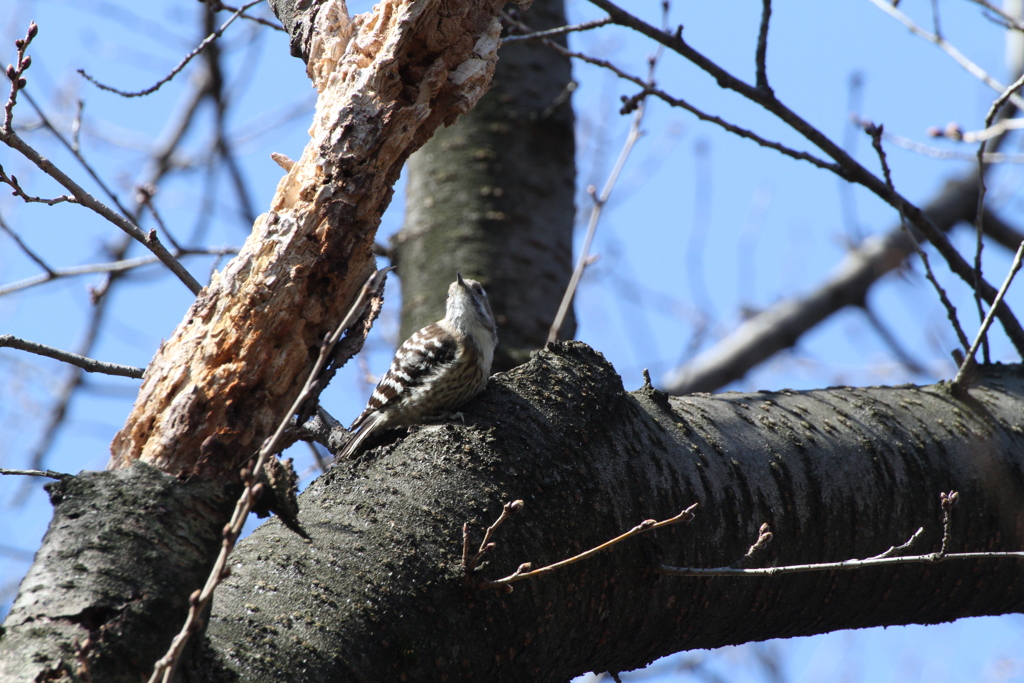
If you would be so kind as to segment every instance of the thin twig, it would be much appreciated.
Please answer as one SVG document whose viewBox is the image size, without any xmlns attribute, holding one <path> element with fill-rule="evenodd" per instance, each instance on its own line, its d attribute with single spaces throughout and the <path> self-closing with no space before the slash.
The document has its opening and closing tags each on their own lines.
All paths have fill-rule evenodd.
<svg viewBox="0 0 1024 683">
<path fill-rule="evenodd" d="M 997 92 L 1003 93 L 1008 89 L 940 36 L 928 32 L 920 27 L 911 19 L 891 4 L 882 0 L 868 0 L 874 5 L 900 22 L 909 30 L 916 35 L 936 45 L 950 56 L 954 61 L 971 74 Z M 1011 99 L 1018 108 L 1024 110 L 1024 100 L 1016 95 L 1011 95 Z"/>
<path fill-rule="evenodd" d="M 176 260 L 161 242 L 153 230 L 146 234 L 133 222 L 105 205 L 72 180 L 69 176 L 40 154 L 12 130 L 5 134 L 0 132 L 0 140 L 19 152 L 40 169 L 67 189 L 75 198 L 78 203 L 96 212 L 148 248 L 195 294 L 199 293 L 202 287 L 180 262 Z"/>
<path fill-rule="evenodd" d="M 806 161 L 817 167 L 833 172 L 845 179 L 846 175 L 839 165 L 825 161 L 807 152 L 796 150 L 776 142 L 768 140 L 749 130 L 728 122 L 717 116 L 706 113 L 684 100 L 673 96 L 660 89 L 647 86 L 643 80 L 620 69 L 610 62 L 581 53 L 561 48 L 563 55 L 604 68 L 614 73 L 620 78 L 627 80 L 641 87 L 643 94 L 653 95 L 671 106 L 684 109 L 703 121 L 712 123 L 740 137 L 751 140 L 759 145 L 779 152 L 794 159 Z"/>
<path fill-rule="evenodd" d="M 580 279 L 589 260 L 589 252 L 603 208 L 606 204 L 626 162 L 634 146 L 642 135 L 641 126 L 645 114 L 644 93 L 639 96 L 632 98 L 627 106 L 635 106 L 626 140 L 600 194 L 597 194 L 594 186 L 589 186 L 587 190 L 593 201 L 588 227 L 574 270 L 548 334 L 547 343 L 555 341 L 571 305 Z M 658 59 L 657 55 L 650 59 L 648 77 L 643 84 L 645 88 L 654 84 L 654 73 Z"/>
<path fill-rule="evenodd" d="M 610 18 L 607 17 L 602 19 L 540 31 L 523 34 L 513 34 L 502 38 L 502 43 L 506 43 L 529 40 L 534 40 L 553 37 L 574 32 L 581 32 L 601 27 L 612 23 Z"/>
<path fill-rule="evenodd" d="M 955 388 L 961 388 L 976 364 L 975 355 L 981 342 L 985 337 L 988 329 L 992 322 L 996 308 L 993 304 L 989 309 L 981 325 L 974 341 L 971 345 L 952 383 Z M 1002 300 L 1016 274 L 1020 270 L 1024 253 L 1024 242 L 1022 242 L 1016 253 L 1008 273 L 996 297 L 997 304 Z"/>
<path fill-rule="evenodd" d="M 1024 31 L 1024 23 L 1020 19 L 1009 14 L 999 7 L 985 0 L 970 0 L 996 15 L 1001 20 L 1005 27 L 1014 29 L 1020 31 Z"/>
<path fill-rule="evenodd" d="M 936 553 L 908 556 L 870 558 L 861 560 L 855 559 L 829 563 L 819 563 L 747 569 L 728 567 L 707 568 L 679 567 L 662 565 L 655 569 L 658 573 L 681 576 L 775 576 L 785 574 L 820 571 L 844 570 L 886 565 L 923 563 L 950 560 L 966 560 L 988 558 L 1003 558 L 1024 559 L 1024 551 L 987 551 L 981 552 L 949 553 L 936 558 Z"/>
<path fill-rule="evenodd" d="M 264 0 L 253 0 L 238 9 L 218 28 L 201 41 L 198 46 L 189 53 L 163 78 L 153 85 L 143 90 L 132 92 L 123 91 L 99 82 L 82 69 L 77 69 L 80 75 L 100 89 L 111 92 L 127 98 L 143 96 L 153 93 L 176 76 L 187 64 L 225 31 L 230 24 L 247 10 Z"/>
<path fill-rule="evenodd" d="M 970 161 L 977 162 L 977 152 L 964 152 L 948 149 L 943 149 L 922 143 L 912 139 L 885 131 L 883 136 L 884 140 L 898 147 L 930 158 L 942 160 Z M 990 128 L 978 133 L 963 133 L 963 142 L 969 142 L 992 138 L 1014 129 L 1024 126 L 1003 126 L 1001 121 Z M 1012 154 L 1000 152 L 985 152 L 983 158 L 985 165 L 998 164 L 1024 164 L 1024 154 Z M 1019 122 L 1024 125 L 1024 119 L 1006 119 L 1005 122 Z M 864 125 L 864 119 L 857 118 L 853 121 L 859 125 Z M 945 135 L 934 135 L 931 137 L 948 137 Z"/>
<path fill-rule="evenodd" d="M 13 189 L 12 195 L 16 196 L 28 203 L 39 203 L 51 206 L 66 202 L 75 203 L 75 198 L 68 195 L 63 195 L 53 198 L 45 198 L 29 195 L 23 190 L 15 175 L 8 176 L 0 164 L 0 182 L 9 186 Z"/>
<path fill-rule="evenodd" d="M 20 475 L 27 476 L 42 477 L 60 480 L 72 477 L 73 475 L 57 472 L 50 470 L 18 469 L 14 469 L 0 468 L 0 475 Z"/>
<path fill-rule="evenodd" d="M 281 32 L 287 32 L 283 26 L 277 23 L 268 20 L 261 17 L 249 15 L 245 13 L 245 8 L 239 9 L 223 3 L 218 0 L 207 0 L 207 3 L 216 10 L 225 10 L 231 12 L 236 12 L 241 13 L 242 18 L 255 22 Z"/>
<path fill-rule="evenodd" d="M 0 228 L 10 236 L 24 253 L 34 262 L 44 270 L 48 276 L 54 276 L 54 271 L 46 262 L 22 241 L 19 235 L 8 226 L 0 215 Z M 0 288 L 0 294 L 2 294 L 2 288 Z"/>
<path fill-rule="evenodd" d="M 771 13 L 771 0 L 763 0 L 763 7 L 755 58 L 756 70 L 756 83 L 758 88 L 768 93 L 773 93 L 769 84 L 766 69 L 766 63 L 767 43 Z"/>
<path fill-rule="evenodd" d="M 949 123 L 943 128 L 933 127 L 928 130 L 929 137 L 945 138 L 958 142 L 971 143 L 998 137 L 1009 131 L 1024 128 L 1024 119 L 1018 118 L 1005 118 L 987 127 L 977 131 L 964 131 L 957 123 Z M 1020 155 L 1005 155 L 1016 160 Z M 975 155 L 971 154 L 969 158 L 974 159 Z"/>
<path fill-rule="evenodd" d="M 974 285 L 974 271 L 948 239 L 921 210 L 869 171 L 832 140 L 785 105 L 778 99 L 737 78 L 688 44 L 682 37 L 682 27 L 672 33 L 656 28 L 622 9 L 609 0 L 589 0 L 595 5 L 606 11 L 616 24 L 635 30 L 679 54 L 714 78 L 720 87 L 733 91 L 762 106 L 832 158 L 836 164 L 817 164 L 834 172 L 842 178 L 861 185 L 894 207 L 901 208 L 908 219 L 935 247 L 955 274 L 969 284 Z M 1024 329 L 1010 308 L 1003 302 L 997 308 L 996 314 L 1017 351 L 1024 354 Z M 983 279 L 978 284 L 986 301 L 991 302 L 998 291 Z M 1006 89 L 999 88 L 1000 94 Z"/>
<path fill-rule="evenodd" d="M 91 372 L 142 379 L 145 369 L 136 367 L 112 363 L 106 363 L 71 352 L 46 345 L 22 339 L 9 334 L 0 335 L 0 348 L 9 347 L 47 357 L 74 365 L 88 372 Z"/>
<path fill-rule="evenodd" d="M 89 264 L 64 268 L 50 268 L 49 272 L 0 286 L 0 296 L 62 278 L 95 273 L 121 273 L 159 262 L 157 256 L 146 256 L 103 263 Z M 223 256 L 237 254 L 239 247 L 217 247 L 208 248 L 184 249 L 174 253 L 175 258 L 197 255 Z"/>
<path fill-rule="evenodd" d="M 30 22 L 25 38 L 17 39 L 15 43 L 17 54 L 15 65 L 8 65 L 5 72 L 11 83 L 8 99 L 4 107 L 4 117 L 0 134 L 7 135 L 13 131 L 13 109 L 16 104 L 18 92 L 26 86 L 26 81 L 23 77 L 23 73 L 31 66 L 31 57 L 25 54 L 33 39 L 38 33 L 38 25 L 34 22 Z"/>
<path fill-rule="evenodd" d="M 978 207 L 975 219 L 976 237 L 974 269 L 975 277 L 975 301 L 980 320 L 984 321 L 987 317 L 984 313 L 978 283 L 982 277 L 983 227 L 983 220 L 986 192 L 987 194 L 985 154 L 988 139 L 983 139 L 979 146 L 977 154 L 978 180 L 979 189 L 978 196 Z M 985 119 L 985 129 L 991 128 L 996 117 L 1011 95 L 1024 85 L 1024 72 L 1014 83 L 992 103 Z M 985 363 L 990 362 L 989 350 L 987 336 L 982 335 Z M 961 370 L 969 361 L 964 361 Z M 963 379 L 959 371 L 957 377 Z M 1008 277 L 1012 279 L 1012 274 Z"/>
<path fill-rule="evenodd" d="M 910 234 L 909 236 L 919 257 L 924 265 L 927 278 L 934 288 L 947 312 L 947 316 L 963 348 L 969 348 L 969 342 L 958 320 L 956 309 L 935 277 L 931 267 L 927 254 L 921 247 L 914 235 Z M 864 131 L 871 137 L 873 146 L 880 161 L 886 185 L 895 195 L 895 189 L 892 181 L 891 174 L 881 140 L 883 129 L 882 125 L 867 124 Z M 902 204 L 898 204 L 901 227 L 909 232 Z"/>
<path fill-rule="evenodd" d="M 698 507 L 699 503 L 694 503 L 674 517 L 660 521 L 649 519 L 634 527 L 625 533 L 580 554 L 535 570 L 531 570 L 531 563 L 523 563 L 513 574 L 497 580 L 480 582 L 482 587 L 495 587 L 504 586 L 522 580 L 550 573 L 569 565 L 586 559 L 627 539 L 645 532 L 682 522 L 690 522 L 694 517 L 693 511 Z"/>
<path fill-rule="evenodd" d="M 524 505 L 523 500 L 514 500 L 505 504 L 501 513 L 497 520 L 486 529 L 484 537 L 475 553 L 470 553 L 469 522 L 463 524 L 463 547 L 462 564 L 467 578 L 478 568 L 480 559 L 485 553 L 493 548 L 494 544 L 491 539 L 496 529 L 508 519 L 522 510 Z"/>
<path fill-rule="evenodd" d="M 677 567 L 662 565 L 655 570 L 660 573 L 681 576 L 773 576 L 796 573 L 853 569 L 884 565 L 920 563 L 931 563 L 948 560 L 995 558 L 1024 559 L 1024 551 L 990 551 L 955 553 L 948 553 L 952 523 L 952 511 L 959 500 L 958 491 L 942 492 L 940 497 L 943 514 L 943 535 L 940 550 L 931 553 L 908 556 L 895 556 L 900 552 L 909 548 L 916 542 L 924 531 L 922 526 L 903 545 L 891 547 L 883 553 L 864 559 L 852 559 L 839 562 L 817 563 L 750 569 L 737 568 L 733 566 L 709 568 Z"/>
<path fill-rule="evenodd" d="M 644 112 L 644 104 L 640 102 L 634 114 L 626 140 L 600 194 L 598 194 L 593 186 L 588 187 L 588 191 L 593 201 L 588 227 L 573 273 L 548 334 L 548 343 L 555 341 L 574 297 L 577 286 L 588 261 L 590 248 L 603 209 L 630 153 L 642 134 L 640 127 Z"/>
<path fill-rule="evenodd" d="M 51 122 L 44 111 L 27 90 L 23 93 L 26 100 L 33 109 L 44 127 L 51 132 L 58 141 L 73 155 L 90 177 L 103 191 L 118 210 L 130 221 L 137 223 L 139 217 L 134 213 L 129 211 L 121 202 L 117 195 L 88 161 L 73 140 L 68 140 L 58 127 Z"/>
<path fill-rule="evenodd" d="M 155 663 L 149 683 L 171 683 L 181 654 L 191 635 L 200 628 L 199 619 L 222 580 L 230 574 L 230 569 L 226 566 L 227 558 L 233 550 L 250 511 L 262 492 L 263 484 L 257 481 L 266 461 L 277 452 L 292 424 L 292 418 L 315 391 L 318 378 L 333 356 L 334 347 L 341 336 L 362 314 L 371 297 L 380 291 L 387 273 L 394 268 L 389 267 L 375 272 L 364 285 L 359 295 L 343 319 L 321 346 L 319 357 L 309 374 L 302 389 L 289 410 L 282 418 L 274 434 L 263 443 L 251 470 L 243 468 L 242 477 L 245 487 L 237 503 L 230 522 L 225 526 L 221 550 L 203 588 L 195 591 L 190 597 L 190 609 L 185 622 L 165 655 Z"/>
</svg>

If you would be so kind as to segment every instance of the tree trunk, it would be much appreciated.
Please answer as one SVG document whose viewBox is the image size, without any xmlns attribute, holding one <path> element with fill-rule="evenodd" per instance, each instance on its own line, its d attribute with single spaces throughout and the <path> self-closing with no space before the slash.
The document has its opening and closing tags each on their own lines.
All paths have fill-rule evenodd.
<svg viewBox="0 0 1024 683">
<path fill-rule="evenodd" d="M 497 317 L 499 342 L 493 370 L 506 370 L 528 359 L 530 352 L 543 346 L 572 272 L 575 176 L 574 119 L 570 101 L 571 73 L 569 60 L 541 42 L 525 41 L 504 44 L 490 91 L 454 126 L 441 130 L 409 160 L 405 224 L 393 241 L 393 253 L 402 285 L 401 340 L 444 315 L 443 295 L 458 270 L 484 284 Z M 536 0 L 524 17 L 534 31 L 566 25 L 563 0 Z M 575 322 L 571 314 L 561 329 L 561 338 L 573 338 Z"/>
<path fill-rule="evenodd" d="M 967 616 L 1007 613 L 1024 609 L 1024 584 L 1018 559 L 985 559 L 750 578 L 694 578 L 659 575 L 657 565 L 720 567 L 740 559 L 768 521 L 775 541 L 753 561 L 764 566 L 840 560 L 876 555 L 926 529 L 910 553 L 938 551 L 943 533 L 938 493 L 956 489 L 962 502 L 954 509 L 950 551 L 1024 550 L 1024 371 L 1020 366 L 987 368 L 966 400 L 955 399 L 947 385 L 770 392 L 672 398 L 646 387 L 629 394 L 605 359 L 582 344 L 566 342 L 497 379 L 464 412 L 466 422 L 414 428 L 408 438 L 374 451 L 368 463 L 339 465 L 311 485 L 300 498 L 301 522 L 312 538 L 307 542 L 274 521 L 258 529 L 232 557 L 233 575 L 216 595 L 204 661 L 193 680 L 294 681 L 564 681 L 589 670 L 627 671 L 679 650 L 880 625 L 939 622 Z M 528 560 L 537 568 L 594 547 L 648 518 L 666 518 L 699 501 L 695 522 L 658 530 L 549 575 L 517 583 L 513 593 L 467 585 L 461 568 L 462 524 L 469 521 L 474 550 L 506 501 L 524 499 L 525 509 L 498 529 L 480 576 L 497 580 Z"/>
</svg>

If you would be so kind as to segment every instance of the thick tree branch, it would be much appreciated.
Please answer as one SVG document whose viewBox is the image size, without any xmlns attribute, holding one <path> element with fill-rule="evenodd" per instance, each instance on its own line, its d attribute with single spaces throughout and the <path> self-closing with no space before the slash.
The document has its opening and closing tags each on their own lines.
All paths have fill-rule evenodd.
<svg viewBox="0 0 1024 683">
<path fill-rule="evenodd" d="M 368 463 L 337 466 L 311 485 L 301 498 L 300 521 L 312 538 L 307 544 L 274 521 L 255 531 L 233 554 L 233 571 L 216 596 L 206 652 L 191 672 L 198 680 L 237 676 L 245 681 L 413 680 L 563 681 L 589 670 L 627 671 L 673 651 L 883 624 L 926 623 L 1024 608 L 1024 583 L 1017 560 L 995 558 L 832 573 L 822 572 L 771 578 L 682 578 L 655 575 L 659 566 L 721 567 L 742 556 L 767 521 L 775 540 L 757 553 L 756 566 L 796 565 L 878 555 L 925 526 L 918 547 L 939 548 L 944 535 L 936 492 L 957 488 L 962 502 L 952 519 L 948 552 L 1024 550 L 1024 372 L 1021 367 L 985 368 L 963 402 L 946 385 L 701 396 L 671 399 L 649 387 L 627 395 L 610 365 L 581 343 L 552 344 L 532 361 L 492 380 L 487 392 L 464 409 L 465 422 L 417 428 L 406 439 L 373 452 Z M 493 580 L 513 574 L 525 561 L 539 567 L 600 545 L 644 518 L 667 518 L 695 500 L 701 504 L 690 525 L 663 528 L 554 573 L 516 584 L 512 594 L 465 586 L 462 524 L 485 528 L 512 498 L 526 501 L 521 512 L 493 534 L 486 564 L 474 575 Z M 253 640 L 277 632 L 271 657 Z"/>
</svg>

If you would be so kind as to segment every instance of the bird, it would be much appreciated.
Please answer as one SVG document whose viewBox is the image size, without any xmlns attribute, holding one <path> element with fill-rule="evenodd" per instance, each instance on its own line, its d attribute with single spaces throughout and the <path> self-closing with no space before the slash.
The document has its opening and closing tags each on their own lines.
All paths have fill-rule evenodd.
<svg viewBox="0 0 1024 683">
<path fill-rule="evenodd" d="M 444 318 L 419 330 L 400 346 L 387 372 L 376 386 L 363 412 L 355 419 L 350 428 L 353 435 L 340 452 L 339 459 L 351 459 L 369 436 L 388 429 L 412 425 L 430 416 L 457 409 L 483 390 L 489 377 L 497 340 L 496 325 L 486 292 L 480 283 L 457 274 L 457 280 L 449 285 Z"/>
</svg>

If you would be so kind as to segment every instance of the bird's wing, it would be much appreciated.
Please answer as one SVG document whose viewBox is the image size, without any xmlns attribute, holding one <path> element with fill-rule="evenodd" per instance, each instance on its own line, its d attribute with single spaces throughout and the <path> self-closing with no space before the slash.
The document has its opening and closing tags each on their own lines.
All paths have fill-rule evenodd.
<svg viewBox="0 0 1024 683">
<path fill-rule="evenodd" d="M 369 400 L 366 409 L 352 424 L 350 429 L 354 430 L 362 427 L 370 416 L 390 404 L 400 400 L 412 390 L 420 386 L 441 368 L 454 361 L 458 352 L 458 345 L 454 337 L 440 326 L 434 323 L 418 331 L 401 345 L 389 369 L 379 382 Z"/>
</svg>

